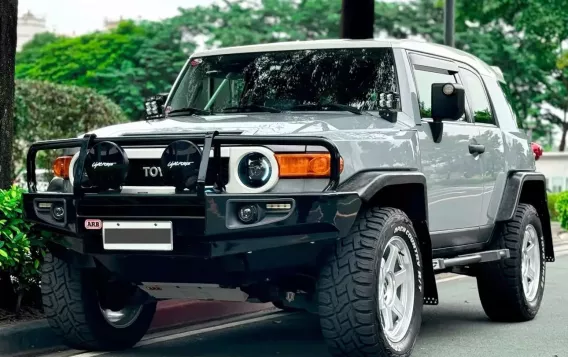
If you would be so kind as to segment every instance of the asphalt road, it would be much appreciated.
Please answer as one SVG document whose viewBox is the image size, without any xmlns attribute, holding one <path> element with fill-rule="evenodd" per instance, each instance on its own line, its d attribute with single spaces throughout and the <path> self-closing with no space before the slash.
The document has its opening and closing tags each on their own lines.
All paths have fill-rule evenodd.
<svg viewBox="0 0 568 357">
<path fill-rule="evenodd" d="M 513 356 L 518 357 L 557 357 L 568 356 L 568 259 L 568 250 L 558 252 L 559 257 L 555 263 L 548 264 L 545 295 L 541 309 L 535 320 L 527 323 L 507 324 L 490 322 L 486 317 L 480 303 L 474 278 L 444 279 L 439 284 L 440 305 L 433 307 L 426 305 L 421 333 L 412 357 L 442 356 L 463 357 Z M 317 318 L 306 314 L 271 313 L 254 316 L 210 327 L 198 327 L 148 337 L 138 347 L 128 351 L 108 354 L 69 352 L 51 355 L 49 357 L 93 357 L 97 356 L 112 357 L 296 357 L 328 357 L 319 329 Z"/>
</svg>

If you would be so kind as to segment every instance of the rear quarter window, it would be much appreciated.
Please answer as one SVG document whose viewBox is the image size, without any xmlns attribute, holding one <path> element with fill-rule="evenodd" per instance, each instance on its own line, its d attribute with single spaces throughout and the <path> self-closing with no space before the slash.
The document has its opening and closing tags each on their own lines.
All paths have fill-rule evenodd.
<svg viewBox="0 0 568 357">
<path fill-rule="evenodd" d="M 512 107 L 504 93 L 499 82 L 494 77 L 482 76 L 491 100 L 497 119 L 500 128 L 506 131 L 518 131 L 517 119 Z"/>
</svg>

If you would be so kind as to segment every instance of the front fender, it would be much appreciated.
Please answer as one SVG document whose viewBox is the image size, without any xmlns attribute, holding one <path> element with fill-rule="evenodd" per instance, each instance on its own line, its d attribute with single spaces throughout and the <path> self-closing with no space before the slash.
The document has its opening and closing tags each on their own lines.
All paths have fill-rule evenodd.
<svg viewBox="0 0 568 357">
<path fill-rule="evenodd" d="M 401 170 L 397 171 L 365 171 L 355 175 L 338 187 L 338 191 L 356 192 L 364 204 L 371 206 L 375 205 L 398 208 L 402 210 L 408 215 L 412 222 L 420 240 L 421 253 L 425 262 L 432 262 L 432 247 L 428 224 L 427 186 L 425 175 L 417 171 Z M 425 283 L 424 302 L 428 304 L 438 304 L 438 295 L 434 272 L 432 264 L 426 263 L 423 268 Z"/>
</svg>

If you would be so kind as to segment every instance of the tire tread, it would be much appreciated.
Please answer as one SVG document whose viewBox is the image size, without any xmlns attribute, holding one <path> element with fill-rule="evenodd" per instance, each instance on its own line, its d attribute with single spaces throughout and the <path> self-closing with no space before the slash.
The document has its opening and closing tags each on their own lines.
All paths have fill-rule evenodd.
<svg viewBox="0 0 568 357">
<path fill-rule="evenodd" d="M 478 289 L 481 302 L 484 309 L 489 318 L 496 321 L 503 321 L 518 322 L 531 320 L 535 315 L 525 308 L 520 269 L 521 265 L 522 233 L 523 221 L 530 215 L 538 216 L 535 208 L 529 204 L 519 203 L 512 220 L 502 225 L 496 241 L 496 249 L 509 249 L 510 258 L 495 262 L 487 263 L 481 266 L 477 278 Z"/>
<path fill-rule="evenodd" d="M 355 356 L 362 357 L 371 356 L 390 357 L 388 350 L 379 346 L 382 342 L 376 333 L 374 305 L 374 295 L 372 279 L 372 274 L 377 257 L 375 252 L 379 243 L 377 232 L 381 232 L 393 217 L 402 218 L 406 223 L 412 224 L 404 212 L 395 208 L 384 208 L 374 207 L 367 210 L 358 217 L 349 235 L 338 242 L 336 247 L 321 271 L 317 289 L 319 304 L 319 311 L 322 333 L 328 345 L 331 354 L 335 356 Z"/>
</svg>

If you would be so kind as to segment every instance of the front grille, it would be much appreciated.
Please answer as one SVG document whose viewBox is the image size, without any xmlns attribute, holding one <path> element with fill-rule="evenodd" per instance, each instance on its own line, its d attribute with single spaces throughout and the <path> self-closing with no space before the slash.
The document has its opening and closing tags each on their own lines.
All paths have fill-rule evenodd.
<svg viewBox="0 0 568 357">
<path fill-rule="evenodd" d="M 130 159 L 128 175 L 124 184 L 124 186 L 165 186 L 160 169 L 160 159 Z M 206 185 L 213 185 L 215 182 L 215 174 L 217 170 L 213 159 L 210 159 L 206 179 Z M 228 183 L 229 172 L 228 174 L 229 158 L 221 158 L 221 179 L 224 184 Z"/>
</svg>

